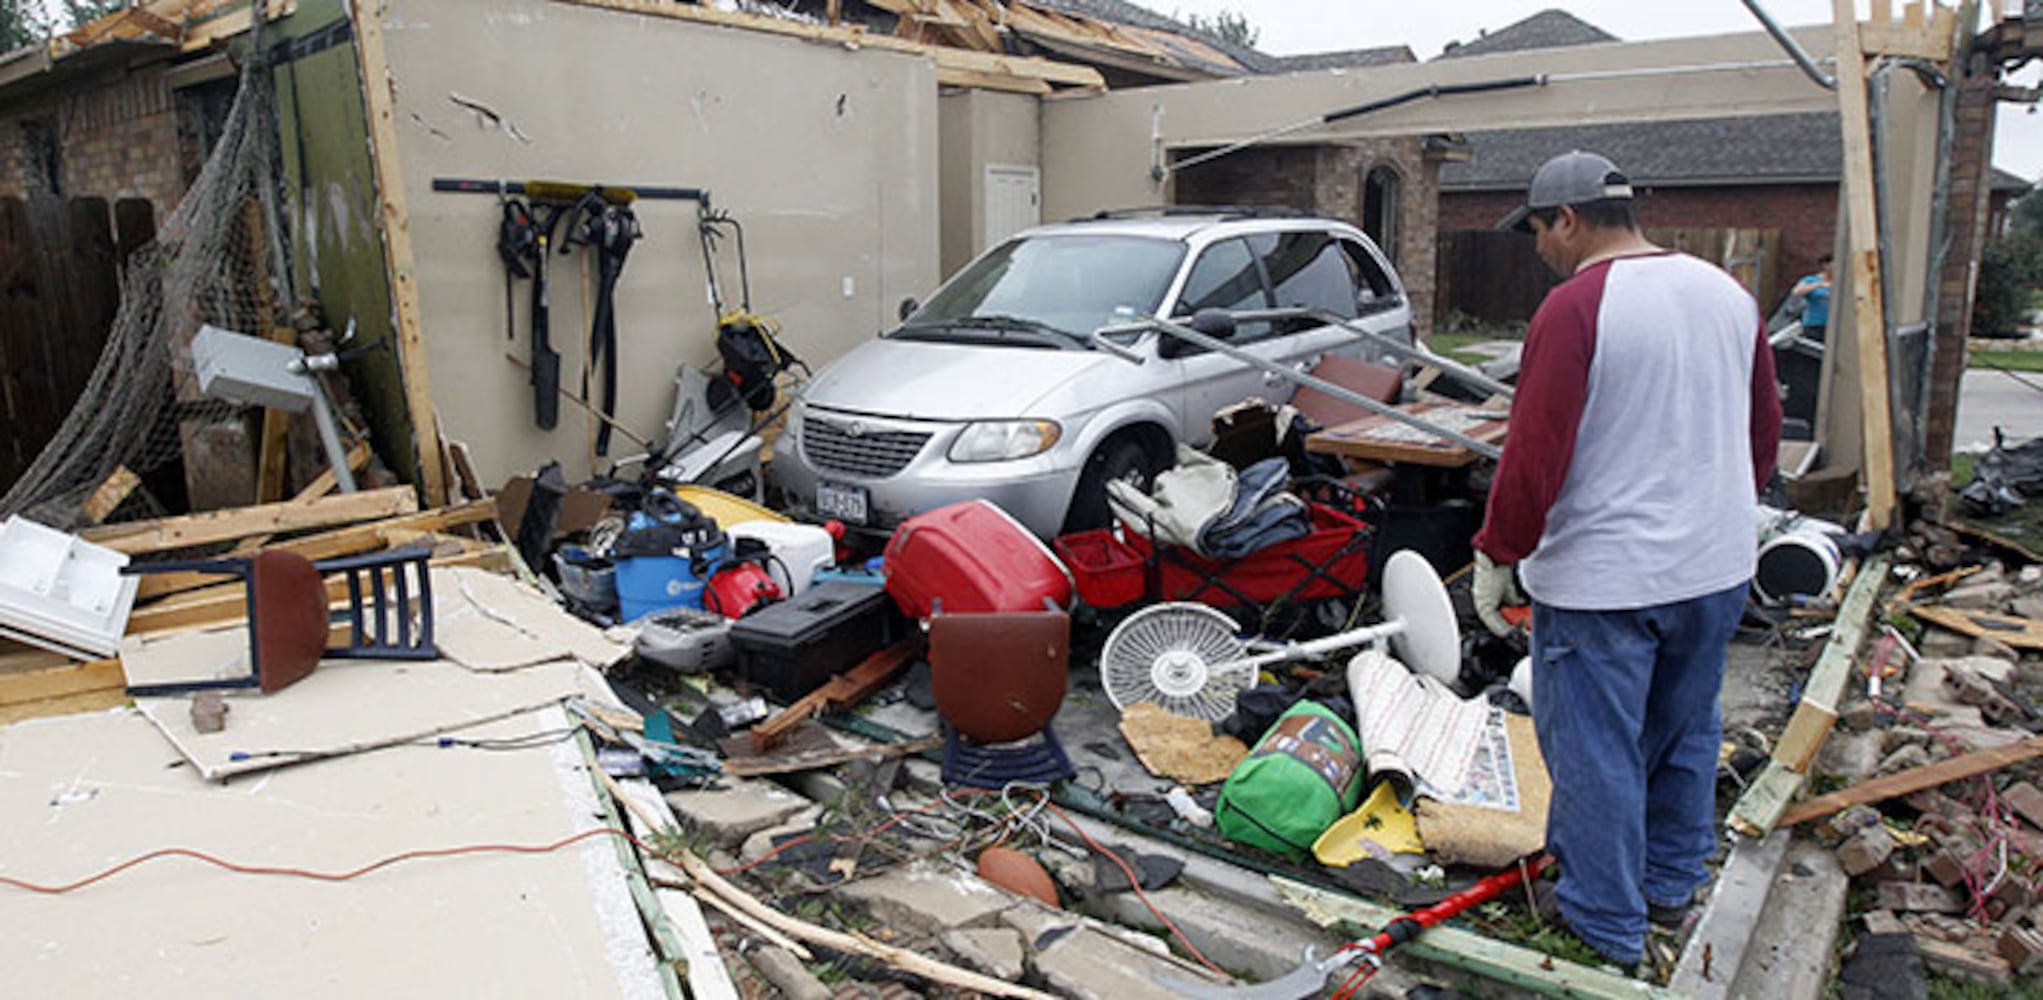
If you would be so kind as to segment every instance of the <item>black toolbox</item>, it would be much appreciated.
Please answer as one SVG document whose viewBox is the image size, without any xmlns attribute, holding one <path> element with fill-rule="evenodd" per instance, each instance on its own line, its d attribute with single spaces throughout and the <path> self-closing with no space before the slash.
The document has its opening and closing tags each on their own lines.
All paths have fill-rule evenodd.
<svg viewBox="0 0 2043 1000">
<path fill-rule="evenodd" d="M 904 636 L 905 622 L 882 587 L 843 581 L 826 581 L 790 599 L 772 604 L 731 623 L 729 636 L 736 649 L 739 675 L 785 702 L 794 701 Z"/>
</svg>

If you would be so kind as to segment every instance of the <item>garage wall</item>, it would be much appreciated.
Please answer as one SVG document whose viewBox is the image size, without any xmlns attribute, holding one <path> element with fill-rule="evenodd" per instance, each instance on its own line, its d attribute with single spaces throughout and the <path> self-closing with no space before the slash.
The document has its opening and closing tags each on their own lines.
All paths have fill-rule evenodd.
<svg viewBox="0 0 2043 1000">
<path fill-rule="evenodd" d="M 932 63 L 913 56 L 812 44 L 786 37 L 532 0 L 409 0 L 384 22 L 432 392 L 447 437 L 470 445 L 483 480 L 493 483 L 557 457 L 571 480 L 590 474 L 594 421 L 565 401 L 555 431 L 536 429 L 528 377 L 504 355 L 528 356 L 527 285 L 515 288 L 516 336 L 506 339 L 504 273 L 494 246 L 500 210 L 490 195 L 433 193 L 433 177 L 532 179 L 703 188 L 744 226 L 754 309 L 781 321 L 787 346 L 815 367 L 888 325 L 900 297 L 926 294 L 938 277 L 937 91 Z M 714 329 L 692 201 L 642 201 L 635 207 L 646 236 L 630 253 L 618 290 L 620 381 L 619 419 L 643 436 L 656 433 L 672 408 L 674 366 L 714 362 Z M 587 310 L 577 254 L 551 258 L 553 347 L 563 355 L 563 385 L 580 385 Z M 738 304 L 738 259 L 727 240 L 718 257 L 727 305 Z M 618 438 L 612 457 L 635 450 Z"/>
<path fill-rule="evenodd" d="M 942 231 L 941 269 L 944 276 L 954 273 L 987 247 L 985 172 L 989 165 L 1040 166 L 1039 101 L 1035 96 L 979 90 L 958 90 L 945 93 L 940 99 Z"/>
</svg>

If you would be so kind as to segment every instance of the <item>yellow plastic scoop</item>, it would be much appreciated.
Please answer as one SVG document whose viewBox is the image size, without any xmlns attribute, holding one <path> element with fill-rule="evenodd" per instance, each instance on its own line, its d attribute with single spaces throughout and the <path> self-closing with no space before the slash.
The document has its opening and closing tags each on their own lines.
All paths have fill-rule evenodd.
<svg viewBox="0 0 2043 1000">
<path fill-rule="evenodd" d="M 1415 816 L 1401 804 L 1391 781 L 1381 781 L 1360 807 L 1334 823 L 1314 842 L 1313 851 L 1317 859 L 1328 866 L 1343 867 L 1367 857 L 1386 859 L 1392 854 L 1412 854 L 1424 852 L 1424 845 L 1419 836 Z"/>
</svg>

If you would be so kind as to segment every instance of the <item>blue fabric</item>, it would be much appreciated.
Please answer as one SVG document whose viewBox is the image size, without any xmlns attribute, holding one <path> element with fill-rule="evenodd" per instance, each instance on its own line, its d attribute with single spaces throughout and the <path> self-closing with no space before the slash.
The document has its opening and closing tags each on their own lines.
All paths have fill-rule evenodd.
<svg viewBox="0 0 2043 1000">
<path fill-rule="evenodd" d="M 1311 516 L 1302 500 L 1286 492 L 1290 479 L 1288 462 L 1279 455 L 1255 462 L 1239 473 L 1236 492 L 1228 509 L 1209 520 L 1200 528 L 1196 549 L 1210 559 L 1230 561 L 1243 558 L 1265 547 L 1305 536 L 1311 532 Z"/>
<path fill-rule="evenodd" d="M 1535 602 L 1532 629 L 1534 721 L 1554 790 L 1548 816 L 1547 845 L 1564 870 L 1556 892 L 1562 915 L 1575 933 L 1611 961 L 1629 966 L 1643 957 L 1648 905 L 1682 906 L 1709 876 L 1704 864 L 1715 848 L 1715 776 L 1721 738 L 1720 694 L 1727 650 L 1746 601 L 1747 583 L 1709 595 L 1638 610 L 1577 612 Z"/>
</svg>

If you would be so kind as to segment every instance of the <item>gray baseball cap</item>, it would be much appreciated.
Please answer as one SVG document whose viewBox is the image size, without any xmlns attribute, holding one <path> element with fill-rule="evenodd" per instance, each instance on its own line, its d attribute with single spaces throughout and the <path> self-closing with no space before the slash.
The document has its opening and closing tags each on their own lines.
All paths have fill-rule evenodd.
<svg viewBox="0 0 2043 1000">
<path fill-rule="evenodd" d="M 1627 178 L 1609 159 L 1597 154 L 1580 151 L 1572 151 L 1550 158 L 1535 173 L 1529 186 L 1526 203 L 1516 209 L 1499 224 L 1498 228 L 1530 232 L 1529 215 L 1536 210 L 1616 198 L 1632 199 L 1633 191 Z"/>
</svg>

